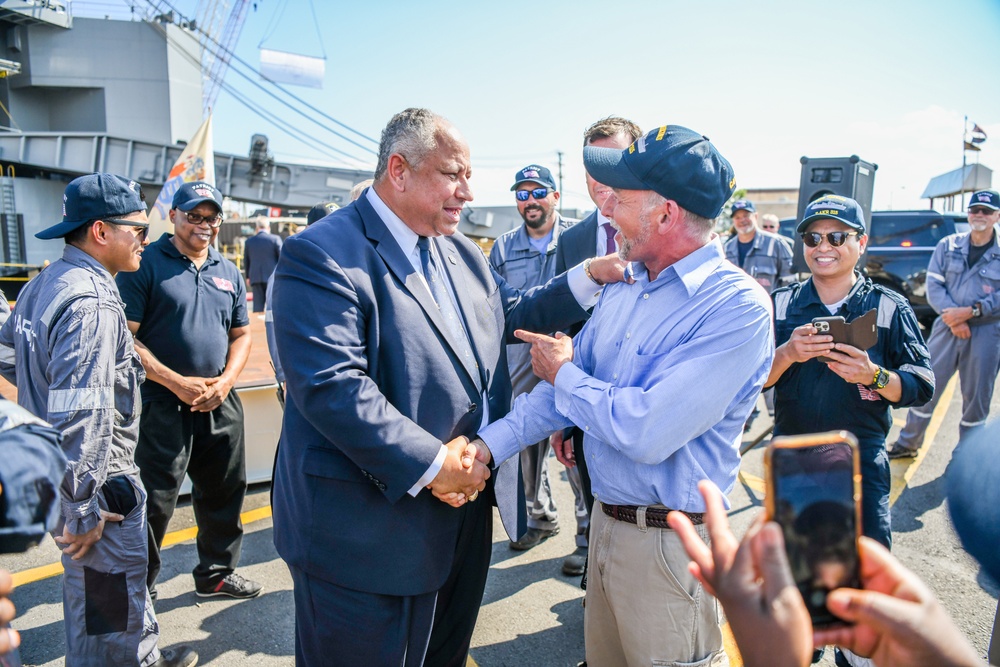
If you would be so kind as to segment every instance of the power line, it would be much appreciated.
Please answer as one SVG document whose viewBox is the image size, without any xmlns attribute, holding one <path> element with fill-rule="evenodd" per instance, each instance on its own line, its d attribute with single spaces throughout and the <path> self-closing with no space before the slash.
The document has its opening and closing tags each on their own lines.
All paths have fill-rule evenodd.
<svg viewBox="0 0 1000 667">
<path fill-rule="evenodd" d="M 214 37 L 204 32 L 200 27 L 196 27 L 197 31 L 205 36 L 221 51 L 274 86 L 283 93 L 322 117 L 378 146 L 378 141 L 351 127 L 310 104 L 270 78 L 262 74 L 233 51 L 225 49 Z M 331 129 L 327 128 L 330 132 L 355 145 L 374 154 L 376 150 L 361 145 Z M 185 16 L 167 0 L 159 0 L 180 17 L 187 21 Z M 319 123 L 303 112 L 290 104 L 285 104 L 313 121 Z M 154 0 L 147 0 L 151 5 Z"/>
<path fill-rule="evenodd" d="M 308 146 L 315 148 L 317 144 L 329 150 L 351 159 L 356 163 L 364 164 L 364 160 L 306 134 L 301 130 L 290 123 L 281 119 L 276 114 L 265 115 L 258 107 L 254 105 L 232 86 L 224 81 L 220 81 L 221 88 L 231 95 L 235 101 L 270 123 L 293 138 Z M 191 53 L 168 38 L 167 40 L 171 47 L 192 64 L 199 65 L 201 64 Z M 324 151 L 319 151 L 329 158 L 339 161 L 343 164 L 356 167 L 331 154 Z"/>
<path fill-rule="evenodd" d="M 250 83 L 259 90 L 293 111 L 325 130 L 361 149 L 374 155 L 376 151 L 368 147 L 358 143 L 322 123 L 299 108 L 293 105 L 265 87 L 248 75 L 236 68 L 231 67 L 230 70 Z M 155 29 L 162 29 L 163 34 L 168 42 L 172 41 L 164 28 L 151 23 Z M 343 153 L 352 159 L 360 161 L 360 159 L 348 153 Z M 248 66 L 244 61 L 239 62 L 254 71 L 252 67 Z M 175 45 L 176 49 L 183 51 L 182 47 Z"/>
</svg>

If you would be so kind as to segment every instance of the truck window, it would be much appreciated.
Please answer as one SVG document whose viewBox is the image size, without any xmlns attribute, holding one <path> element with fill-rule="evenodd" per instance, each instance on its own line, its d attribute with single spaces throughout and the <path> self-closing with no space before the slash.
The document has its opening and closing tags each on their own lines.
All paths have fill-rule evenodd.
<svg viewBox="0 0 1000 667">
<path fill-rule="evenodd" d="M 872 231 L 870 245 L 888 247 L 934 247 L 943 238 L 954 231 L 954 227 L 946 224 L 943 218 L 937 217 L 894 215 L 872 215 Z"/>
</svg>

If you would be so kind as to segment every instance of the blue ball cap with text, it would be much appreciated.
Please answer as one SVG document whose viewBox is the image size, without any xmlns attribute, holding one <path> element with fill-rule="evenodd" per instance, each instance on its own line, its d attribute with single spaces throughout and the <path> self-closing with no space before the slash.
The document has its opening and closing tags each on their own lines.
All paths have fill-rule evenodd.
<svg viewBox="0 0 1000 667">
<path fill-rule="evenodd" d="M 704 218 L 716 218 L 737 187 L 732 166 L 706 137 L 682 126 L 668 125 L 652 130 L 623 150 L 590 146 L 584 147 L 584 161 L 587 172 L 597 181 L 612 188 L 653 191 L 668 199 L 675 201 L 684 209 Z"/>
<path fill-rule="evenodd" d="M 969 203 L 969 209 L 973 206 L 981 206 L 995 210 L 1000 210 L 1000 193 L 992 190 L 982 190 L 973 194 Z"/>
<path fill-rule="evenodd" d="M 808 204 L 804 212 L 803 219 L 798 225 L 796 230 L 798 234 L 804 233 L 813 221 L 824 218 L 837 220 L 863 234 L 867 233 L 863 211 L 857 201 L 847 197 L 832 195 L 826 195 Z"/>
<path fill-rule="evenodd" d="M 193 182 L 185 183 L 179 187 L 172 200 L 172 207 L 185 212 L 190 211 L 200 204 L 206 202 L 214 203 L 220 212 L 222 212 L 223 198 L 221 192 L 212 185 L 203 181 L 195 181 Z"/>
<path fill-rule="evenodd" d="M 512 192 L 521 184 L 527 182 L 533 182 L 553 190 L 558 190 L 550 170 L 542 166 L 532 164 L 518 171 L 515 176 L 515 182 L 511 189 Z"/>
<path fill-rule="evenodd" d="M 105 218 L 116 218 L 140 211 L 145 211 L 147 207 L 141 196 L 141 188 L 137 182 L 114 174 L 106 173 L 96 173 L 79 177 L 70 182 L 64 191 L 63 200 L 63 221 L 35 234 L 38 239 L 54 239 L 63 237 L 90 221 Z"/>
<path fill-rule="evenodd" d="M 749 200 L 742 199 L 734 202 L 731 206 L 731 214 L 735 214 L 738 210 L 745 210 L 751 213 L 755 213 L 756 209 L 753 203 Z"/>
</svg>

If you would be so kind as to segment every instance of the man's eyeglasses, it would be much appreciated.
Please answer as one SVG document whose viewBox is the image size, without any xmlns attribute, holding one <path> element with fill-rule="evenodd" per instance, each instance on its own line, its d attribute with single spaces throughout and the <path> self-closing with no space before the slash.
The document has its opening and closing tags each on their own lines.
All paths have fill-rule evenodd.
<svg viewBox="0 0 1000 667">
<path fill-rule="evenodd" d="M 203 216 L 199 214 L 191 212 L 182 212 L 186 217 L 188 223 L 197 226 L 206 223 L 209 227 L 214 228 L 220 227 L 223 221 L 223 216 L 220 214 L 215 214 L 211 216 Z"/>
<path fill-rule="evenodd" d="M 835 247 L 843 246 L 849 237 L 860 235 L 857 231 L 846 232 L 842 231 L 836 231 L 825 234 L 814 232 L 809 232 L 800 234 L 804 244 L 812 249 L 819 246 L 825 237 L 830 246 Z"/>
<path fill-rule="evenodd" d="M 141 222 L 122 219 L 102 218 L 101 220 L 106 223 L 118 226 L 131 228 L 135 237 L 141 242 L 145 241 L 149 232 L 149 224 Z"/>
<path fill-rule="evenodd" d="M 989 208 L 981 206 L 973 206 L 968 209 L 969 214 L 973 214 L 990 215 L 994 213 L 994 209 Z"/>
<path fill-rule="evenodd" d="M 549 194 L 550 190 L 547 188 L 538 188 L 530 190 L 518 190 L 515 194 L 518 201 L 524 202 L 529 200 L 529 195 L 537 200 L 544 199 Z"/>
</svg>

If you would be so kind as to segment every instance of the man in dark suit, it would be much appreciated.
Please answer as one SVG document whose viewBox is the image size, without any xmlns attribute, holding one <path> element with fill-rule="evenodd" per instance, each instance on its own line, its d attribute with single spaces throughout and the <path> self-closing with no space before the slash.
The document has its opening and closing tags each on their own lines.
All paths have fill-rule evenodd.
<svg viewBox="0 0 1000 667">
<path fill-rule="evenodd" d="M 266 291 L 267 283 L 277 264 L 283 242 L 279 236 L 270 232 L 268 219 L 261 218 L 257 220 L 255 234 L 246 240 L 244 251 L 244 267 L 248 286 L 253 292 L 253 312 L 264 312 L 266 301 Z"/>
<path fill-rule="evenodd" d="M 556 274 L 561 273 L 586 259 L 616 252 L 615 231 L 609 220 L 599 212 L 612 189 L 596 181 L 587 172 L 586 177 L 588 192 L 596 207 L 593 212 L 561 235 L 556 254 Z M 599 120 L 584 132 L 584 146 L 593 146 L 624 149 L 641 136 L 642 132 L 638 125 L 627 119 L 612 116 Z M 590 478 L 582 448 L 583 434 L 577 426 L 554 434 L 552 445 L 558 460 L 568 467 L 578 466 L 588 513 L 592 511 L 594 500 L 591 490 Z M 586 553 L 576 553 L 568 558 L 564 566 L 567 570 L 578 567 L 582 573 Z M 582 323 L 570 328 L 569 333 L 574 336 L 582 327 Z"/>
<path fill-rule="evenodd" d="M 481 426 L 506 414 L 511 390 L 504 345 L 515 328 L 555 331 L 581 319 L 596 297 L 597 284 L 621 277 L 622 265 L 607 258 L 577 268 L 522 297 L 491 270 L 481 250 L 457 231 L 463 205 L 471 200 L 469 147 L 450 122 L 424 109 L 408 109 L 394 116 L 383 132 L 374 184 L 356 201 L 286 241 L 274 280 L 274 320 L 278 352 L 285 370 L 286 407 L 274 482 L 274 532 L 276 548 L 292 572 L 296 610 L 296 662 L 300 665 L 403 665 L 464 666 L 485 584 L 491 552 L 492 504 L 496 504 L 511 540 L 524 533 L 525 508 L 517 463 L 490 471 L 473 459 L 465 444 L 443 445 L 461 436 L 474 436 Z M 455 494 L 457 508 L 438 501 L 434 495 Z"/>
</svg>

